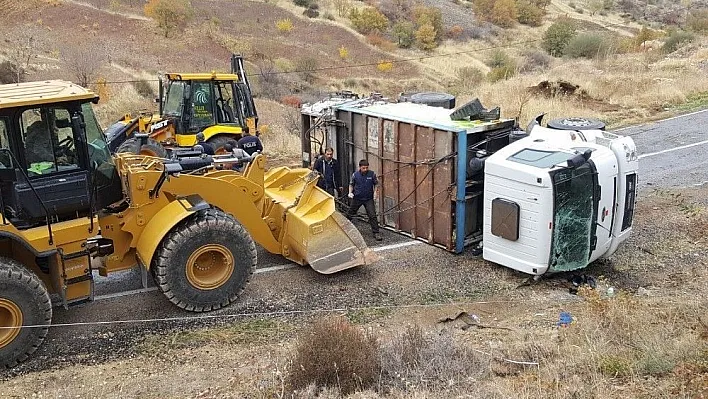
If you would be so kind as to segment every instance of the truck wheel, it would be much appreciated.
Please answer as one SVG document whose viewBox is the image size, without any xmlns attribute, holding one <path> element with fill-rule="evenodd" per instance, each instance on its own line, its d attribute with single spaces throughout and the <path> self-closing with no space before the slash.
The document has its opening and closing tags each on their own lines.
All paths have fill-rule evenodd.
<svg viewBox="0 0 708 399">
<path fill-rule="evenodd" d="M 157 285 L 170 301 L 179 307 L 190 311 L 201 312 L 219 309 L 235 301 L 244 289 L 254 270 L 257 260 L 257 254 L 254 241 L 245 229 L 231 216 L 219 210 L 207 209 L 196 213 L 174 227 L 163 240 L 154 257 L 153 266 Z"/>
<path fill-rule="evenodd" d="M 116 151 L 118 153 L 129 153 L 162 158 L 168 158 L 167 150 L 158 142 L 151 138 L 147 138 L 146 143 L 141 146 L 139 138 L 130 138 L 121 144 Z"/>
<path fill-rule="evenodd" d="M 209 139 L 207 143 L 211 144 L 214 150 L 215 155 L 221 155 L 226 154 L 224 147 L 227 142 L 231 140 L 236 140 L 236 138 L 225 136 L 216 136 Z"/>
<path fill-rule="evenodd" d="M 30 328 L 16 329 L 0 328 L 0 367 L 10 368 L 25 360 L 36 350 L 46 337 L 52 316 L 52 307 L 49 295 L 42 281 L 33 273 L 14 260 L 0 257 L 0 327 L 41 326 Z"/>
<path fill-rule="evenodd" d="M 550 128 L 564 130 L 604 130 L 605 124 L 601 121 L 596 119 L 588 118 L 574 117 L 569 118 L 565 118 L 555 119 L 548 122 L 547 126 Z"/>
</svg>

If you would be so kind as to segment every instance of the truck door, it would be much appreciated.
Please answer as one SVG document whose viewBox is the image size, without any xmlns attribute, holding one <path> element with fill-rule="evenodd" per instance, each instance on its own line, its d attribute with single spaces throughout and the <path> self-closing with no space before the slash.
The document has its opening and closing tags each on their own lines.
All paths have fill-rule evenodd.
<svg viewBox="0 0 708 399">
<path fill-rule="evenodd" d="M 549 262 L 549 272 L 569 271 L 583 268 L 588 265 L 596 229 L 597 209 L 596 192 L 597 182 L 593 164 L 589 162 L 573 169 L 562 169 L 551 172 L 554 192 L 554 208 L 553 229 Z"/>
</svg>

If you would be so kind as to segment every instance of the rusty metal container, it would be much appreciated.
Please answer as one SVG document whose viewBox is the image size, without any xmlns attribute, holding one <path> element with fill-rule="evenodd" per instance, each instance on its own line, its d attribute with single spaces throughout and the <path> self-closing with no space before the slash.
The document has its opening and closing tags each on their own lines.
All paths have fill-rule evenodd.
<svg viewBox="0 0 708 399">
<path fill-rule="evenodd" d="M 324 113 L 321 108 L 315 111 L 311 108 L 303 110 L 303 164 L 309 166 L 324 148 L 333 147 L 346 186 L 360 159 L 367 159 L 379 178 L 380 195 L 376 205 L 380 222 L 384 227 L 454 252 L 461 252 L 466 245 L 481 240 L 482 230 L 482 205 L 483 161 L 485 157 L 508 144 L 508 136 L 514 125 L 514 120 L 480 121 L 453 121 L 447 109 L 412 103 L 391 103 L 361 99 L 343 99 L 339 104 L 329 106 Z"/>
</svg>

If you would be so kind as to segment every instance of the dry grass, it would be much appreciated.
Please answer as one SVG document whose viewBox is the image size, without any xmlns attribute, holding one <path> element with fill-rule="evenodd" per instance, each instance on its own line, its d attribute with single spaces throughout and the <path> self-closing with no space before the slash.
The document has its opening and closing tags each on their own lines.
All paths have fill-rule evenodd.
<svg viewBox="0 0 708 399">
<path fill-rule="evenodd" d="M 95 112 L 100 124 L 105 128 L 109 126 L 121 118 L 128 113 L 136 114 L 138 112 L 145 110 L 155 111 L 155 102 L 140 95 L 133 85 L 125 84 L 119 85 L 110 85 L 108 88 L 108 98 L 100 101 L 98 105 L 94 107 Z"/>
<path fill-rule="evenodd" d="M 267 132 L 261 135 L 261 139 L 263 143 L 265 152 L 278 157 L 295 158 L 299 158 L 301 145 L 299 136 L 300 120 L 300 115 L 299 110 L 293 107 L 283 105 L 275 101 L 263 99 L 257 99 L 256 104 L 259 114 L 259 123 L 268 125 Z"/>
<path fill-rule="evenodd" d="M 289 387 L 294 390 L 306 388 L 312 384 L 318 387 L 331 387 L 339 389 L 343 394 L 348 394 L 358 390 L 367 389 L 375 384 L 381 371 L 381 364 L 378 357 L 378 344 L 376 338 L 366 334 L 343 319 L 332 319 L 318 322 L 314 324 L 310 331 L 299 338 L 294 359 L 288 375 L 287 382 Z"/>
</svg>

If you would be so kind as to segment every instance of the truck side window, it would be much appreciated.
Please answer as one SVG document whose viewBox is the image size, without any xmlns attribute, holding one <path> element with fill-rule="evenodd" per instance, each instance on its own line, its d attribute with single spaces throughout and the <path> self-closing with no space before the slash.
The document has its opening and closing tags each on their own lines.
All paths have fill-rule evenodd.
<svg viewBox="0 0 708 399">
<path fill-rule="evenodd" d="M 39 108 L 23 111 L 21 118 L 26 165 L 29 176 L 44 175 L 79 168 L 74 142 L 75 138 L 71 123 L 70 113 L 67 109 L 57 108 Z"/>
</svg>

